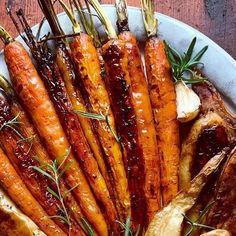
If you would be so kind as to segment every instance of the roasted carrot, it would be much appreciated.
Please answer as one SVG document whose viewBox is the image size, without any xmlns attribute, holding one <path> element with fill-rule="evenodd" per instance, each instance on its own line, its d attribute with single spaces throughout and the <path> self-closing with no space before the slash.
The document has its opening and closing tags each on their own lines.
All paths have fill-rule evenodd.
<svg viewBox="0 0 236 236">
<path fill-rule="evenodd" d="M 40 71 L 48 89 L 51 91 L 55 90 L 55 92 L 51 92 L 51 98 L 54 102 L 54 106 L 56 106 L 62 123 L 66 130 L 70 141 L 79 161 L 90 184 L 92 189 L 100 204 L 104 212 L 106 218 L 111 225 L 113 224 L 117 225 L 116 221 L 117 215 L 115 207 L 112 201 L 104 179 L 100 171 L 96 161 L 84 135 L 76 114 L 74 113 L 73 108 L 71 104 L 65 87 L 63 83 L 63 78 L 57 73 L 58 69 L 57 64 L 56 65 L 52 59 L 51 64 L 47 63 L 48 66 L 40 66 Z M 60 28 L 55 26 L 57 19 L 56 15 L 54 11 L 52 3 L 50 1 L 40 0 L 39 2 L 50 25 L 53 31 L 57 34 L 60 32 Z M 63 48 L 65 49 L 65 44 L 61 41 L 56 41 L 56 47 L 58 51 L 62 52 Z M 37 60 L 38 64 L 41 64 L 42 60 Z M 60 91 L 60 96 L 57 95 L 58 91 Z M 42 55 L 46 58 L 48 55 Z M 32 48 L 32 52 L 36 49 Z M 61 107 L 64 105 L 63 110 Z M 52 66 L 53 62 L 55 64 Z M 49 70 L 49 66 L 51 67 Z"/>
<path fill-rule="evenodd" d="M 139 224 L 143 228 L 146 214 L 146 203 L 144 193 L 144 161 L 140 143 L 138 139 L 138 131 L 136 117 L 133 104 L 131 88 L 131 78 L 129 72 L 129 55 L 126 46 L 126 42 L 122 39 L 118 39 L 110 22 L 107 18 L 103 23 L 104 23 L 109 38 L 111 38 L 102 48 L 106 72 L 105 81 L 109 92 L 115 119 L 118 135 L 120 136 L 123 149 L 124 162 L 128 179 L 128 183 L 131 199 L 131 217 L 134 229 L 137 229 Z M 97 11 L 97 12 L 102 20 L 106 18 L 97 0 L 93 1 L 90 1 L 93 6 Z"/>
<path fill-rule="evenodd" d="M 66 234 L 49 218 L 47 214 L 40 205 L 31 194 L 11 164 L 9 160 L 2 150 L 0 148 L 0 184 L 3 188 L 22 211 L 38 225 L 43 232 L 49 236 L 66 236 Z"/>
<path fill-rule="evenodd" d="M 115 132 L 114 118 L 110 106 L 109 96 L 106 90 L 104 82 L 101 75 L 101 70 L 99 56 L 96 47 L 94 46 L 92 37 L 84 33 L 80 32 L 80 35 L 74 37 L 70 45 L 72 58 L 75 66 L 75 70 L 79 76 L 78 77 L 87 95 L 89 103 L 91 107 L 91 112 L 97 114 L 102 114 L 108 118 L 111 129 Z M 106 166 L 111 170 L 116 192 L 118 199 L 118 204 L 116 204 L 120 216 L 124 219 L 124 215 L 127 217 L 129 209 L 129 193 L 127 190 L 127 181 L 124 168 L 122 162 L 122 153 L 113 133 L 107 126 L 107 122 L 104 120 L 100 120 L 97 123 L 97 132 L 105 154 Z"/>
<path fill-rule="evenodd" d="M 131 84 L 131 93 L 134 110 L 136 118 L 138 133 L 138 138 L 141 146 L 141 150 L 143 154 L 144 162 L 145 181 L 144 186 L 144 191 L 147 207 L 147 216 L 146 223 L 148 224 L 151 220 L 156 212 L 160 209 L 160 169 L 158 155 L 158 151 L 154 121 L 147 83 L 140 52 L 135 36 L 129 31 L 127 9 L 127 5 L 125 0 L 116 0 L 116 6 L 118 18 L 117 24 L 119 31 L 118 38 L 126 42 L 125 44 L 128 54 L 128 62 L 129 60 L 128 72 L 130 76 Z"/>
<path fill-rule="evenodd" d="M 17 128 L 20 133 L 25 135 L 25 140 L 30 143 L 30 148 L 34 151 L 36 158 L 40 165 L 51 164 L 51 160 L 41 142 L 39 138 L 36 130 L 30 121 L 29 122 L 28 116 L 19 103 L 15 93 L 12 87 L 6 79 L 0 75 L 0 86 L 6 94 L 10 105 L 11 113 L 14 117 L 17 117 L 17 121 L 20 124 Z M 78 204 L 72 195 L 68 190 L 62 178 L 60 181 L 60 188 L 63 193 L 67 192 L 66 198 L 64 198 L 66 206 L 70 209 L 70 212 L 73 218 L 77 220 L 80 225 L 81 223 L 81 217 L 83 217 L 81 210 Z M 81 235 L 83 234 L 81 231 Z"/>
<path fill-rule="evenodd" d="M 35 160 L 36 152 L 32 149 L 31 142 L 33 138 L 28 136 L 23 132 L 18 130 L 18 126 L 22 125 L 24 124 L 19 123 L 18 116 L 13 116 L 11 112 L 11 106 L 9 102 L 5 92 L 1 90 L 0 95 L 0 124 L 1 128 L 0 133 L 0 141 L 1 145 L 4 149 L 18 174 L 19 174 L 23 181 L 36 199 L 49 215 L 52 216 L 60 215 L 64 217 L 64 213 L 60 214 L 60 203 L 58 199 L 48 191 L 49 188 L 56 189 L 52 182 L 45 176 L 40 173 L 32 167 L 38 166 L 39 168 L 40 164 Z M 63 230 L 71 235 L 77 235 L 82 232 L 82 230 L 77 223 L 73 217 L 70 217 L 70 225 L 65 223 L 55 217 L 54 219 L 56 222 Z"/>
<path fill-rule="evenodd" d="M 47 150 L 54 159 L 65 155 L 66 150 L 69 150 L 70 146 L 59 120 L 58 116 L 41 79 L 38 74 L 31 60 L 29 55 L 23 46 L 18 42 L 11 40 L 5 40 L 7 44 L 4 51 L 5 59 L 14 88 L 22 102 L 27 109 L 36 128 L 41 138 L 46 145 Z M 72 152 L 71 152 L 63 164 L 63 167 L 70 164 L 70 168 L 65 172 L 64 176 L 68 185 L 72 188 L 76 186 L 73 190 L 74 195 L 80 205 L 82 212 L 98 233 L 102 235 L 107 235 L 107 225 L 95 200 L 88 184 Z M 58 158 L 58 164 L 62 163 L 62 158 Z"/>
<path fill-rule="evenodd" d="M 174 83 L 172 79 L 170 65 L 166 56 L 164 42 L 157 37 L 157 21 L 154 15 L 154 9 L 152 0 L 142 0 L 142 8 L 144 23 L 147 33 L 148 38 L 145 47 L 145 60 L 151 103 L 154 115 L 159 152 L 159 158 L 161 170 L 161 183 L 163 204 L 165 205 L 175 196 L 178 191 L 178 178 L 179 152 L 179 125 L 177 120 L 176 103 L 176 97 Z"/>
</svg>

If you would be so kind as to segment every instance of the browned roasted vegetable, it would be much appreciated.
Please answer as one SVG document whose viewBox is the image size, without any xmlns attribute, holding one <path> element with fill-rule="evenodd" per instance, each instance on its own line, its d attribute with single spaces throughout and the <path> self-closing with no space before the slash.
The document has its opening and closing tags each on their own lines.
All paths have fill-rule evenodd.
<svg viewBox="0 0 236 236">
<path fill-rule="evenodd" d="M 228 113 L 224 106 L 223 102 L 210 82 L 205 82 L 194 85 L 195 90 L 201 99 L 202 100 L 201 115 L 199 119 L 194 123 L 187 138 L 183 141 L 180 166 L 180 188 L 182 188 L 189 184 L 191 179 L 198 173 L 204 164 L 208 161 L 211 156 L 215 154 L 226 146 L 233 142 L 235 138 L 233 126 L 235 122 L 232 115 Z M 215 181 L 220 172 L 217 172 L 209 183 L 204 188 L 197 202 L 194 206 L 188 213 L 188 217 L 193 220 L 195 219 L 208 203 L 213 201 L 212 197 L 214 192 Z M 197 228 L 191 233 L 194 235 L 199 235 L 199 228 Z M 206 217 L 202 217 L 201 222 L 205 224 Z"/>
<path fill-rule="evenodd" d="M 233 234 L 231 235 L 236 235 L 236 204 L 235 206 L 236 200 L 236 187 L 235 189 L 236 183 L 236 147 L 229 157 L 223 168 L 218 181 L 216 187 L 213 199 L 214 203 L 207 217 L 206 224 L 213 226 L 213 227 L 227 230 Z"/>
<path fill-rule="evenodd" d="M 4 51 L 5 59 L 10 75 L 13 86 L 24 106 L 28 111 L 35 126 L 40 136 L 46 145 L 47 150 L 53 159 L 64 156 L 66 150 L 69 150 L 70 146 L 61 125 L 52 102 L 51 102 L 45 87 L 34 66 L 28 53 L 22 45 L 21 43 L 11 40 L 6 41 L 7 44 Z M 72 152 L 71 152 L 63 163 L 62 157 L 58 159 L 58 164 L 63 164 L 62 169 L 67 165 L 71 166 L 64 174 L 67 183 L 70 188 L 77 187 L 73 189 L 74 196 L 80 205 L 83 213 L 85 216 L 94 227 L 96 231 L 103 235 L 107 235 L 107 226 L 88 184 Z M 64 102 L 62 105 L 64 109 Z"/>
<path fill-rule="evenodd" d="M 117 25 L 120 33 L 118 37 L 126 43 L 125 45 L 128 53 L 128 62 L 129 66 L 127 67 L 131 83 L 131 93 L 132 103 L 134 110 L 138 133 L 138 139 L 141 146 L 141 152 L 143 153 L 145 178 L 144 183 L 144 191 L 147 207 L 147 214 L 146 225 L 150 222 L 153 216 L 160 208 L 160 172 L 158 156 L 159 155 L 158 150 L 154 121 L 151 104 L 149 96 L 148 86 L 147 84 L 140 52 L 136 39 L 133 34 L 129 31 L 126 4 L 125 0 L 117 0 L 116 5 L 118 17 Z"/>
<path fill-rule="evenodd" d="M 0 235 L 5 236 L 16 236 L 20 235 L 29 236 L 35 235 L 40 236 L 46 236 L 38 227 L 32 220 L 22 213 L 10 199 L 4 191 L 0 188 Z"/>
<path fill-rule="evenodd" d="M 133 103 L 131 89 L 131 76 L 129 73 L 129 55 L 126 46 L 126 40 L 118 39 L 110 22 L 107 18 L 104 23 L 109 38 L 112 38 L 102 47 L 106 73 L 105 80 L 111 102 L 117 129 L 117 133 L 120 137 L 123 151 L 123 157 L 127 175 L 129 188 L 131 199 L 131 216 L 133 228 L 136 230 L 139 224 L 142 228 L 144 226 L 146 213 L 146 204 L 144 192 L 144 161 L 140 143 L 138 136 L 138 131 L 136 118 Z M 98 2 L 93 0 L 91 3 L 101 18 L 105 19 L 106 17 Z M 142 205 L 142 208 L 138 207 Z"/>
<path fill-rule="evenodd" d="M 10 197 L 17 205 L 20 209 L 24 213 L 31 219 L 39 226 L 41 230 L 49 236 L 66 236 L 66 235 L 53 220 L 49 218 L 47 214 L 36 200 L 29 191 L 11 164 L 9 160 L 2 150 L 0 148 L 0 183 L 2 187 Z"/>
<path fill-rule="evenodd" d="M 11 112 L 11 107 L 7 97 L 5 93 L 2 90 L 0 93 L 0 124 L 1 128 L 0 133 L 0 142 L 7 154 L 17 172 L 21 177 L 23 181 L 29 189 L 33 195 L 40 204 L 50 216 L 55 216 L 60 214 L 60 203 L 58 199 L 47 190 L 50 189 L 55 189 L 55 187 L 51 181 L 45 176 L 41 174 L 36 170 L 31 167 L 40 166 L 40 165 L 35 158 L 37 154 L 31 145 L 32 137 L 27 136 L 24 132 L 18 130 L 18 126 L 25 124 L 19 123 L 18 116 L 14 116 Z M 59 226 L 66 232 L 71 232 L 71 235 L 77 235 L 82 232 L 75 220 L 71 217 L 70 221 L 71 223 L 70 228 L 60 220 L 56 218 L 54 219 Z M 63 214 L 61 216 L 65 217 Z"/>
<path fill-rule="evenodd" d="M 213 172 L 217 169 L 224 159 L 226 155 L 229 148 L 225 148 L 222 152 L 216 155 L 210 159 L 200 172 L 191 182 L 191 184 L 178 193 L 174 199 L 165 207 L 159 212 L 155 215 L 153 220 L 150 224 L 146 233 L 145 236 L 165 236 L 169 235 L 176 236 L 181 236 L 182 224 L 186 212 L 193 206 L 197 199 L 203 187 L 205 186 Z"/>
<path fill-rule="evenodd" d="M 213 84 L 208 81 L 203 82 L 205 83 L 200 83 L 193 86 L 194 91 L 197 93 L 201 100 L 202 105 L 201 106 L 201 113 L 205 114 L 208 111 L 213 111 L 223 118 L 222 119 L 227 123 L 227 126 L 230 131 L 231 135 L 230 139 L 232 141 L 236 139 L 236 116 L 229 111 L 225 106 L 223 101 L 219 93 L 213 85 Z"/>
<path fill-rule="evenodd" d="M 17 117 L 17 121 L 20 125 L 17 126 L 18 130 L 20 133 L 25 135 L 25 139 L 29 142 L 30 146 L 30 148 L 34 151 L 36 158 L 40 165 L 42 165 L 51 164 L 51 160 L 46 151 L 42 145 L 37 134 L 36 130 L 29 120 L 27 115 L 17 100 L 17 98 L 14 91 L 9 83 L 5 78 L 0 76 L 0 87 L 4 90 L 7 95 L 8 101 L 10 105 L 11 114 L 15 117 Z M 66 187 L 64 182 L 62 178 L 60 181 L 60 186 L 61 190 L 63 193 L 67 192 L 67 195 L 65 199 L 64 198 L 66 205 L 70 208 L 70 212 L 77 221 L 81 224 L 81 220 L 82 214 L 80 208 L 78 204 L 70 192 L 68 192 L 68 188 Z"/>
<path fill-rule="evenodd" d="M 227 129 L 226 125 L 224 121 L 220 116 L 213 112 L 210 112 L 200 118 L 193 124 L 187 137 L 183 142 L 182 146 L 181 159 L 179 169 L 179 175 L 180 189 L 182 189 L 189 185 L 192 178 L 196 176 L 208 160 L 219 151 L 228 144 L 228 138 Z"/>
<path fill-rule="evenodd" d="M 96 122 L 96 129 L 105 155 L 108 171 L 111 172 L 110 181 L 114 186 L 113 191 L 116 198 L 116 205 L 119 215 L 120 220 L 123 221 L 129 215 L 130 205 L 129 193 L 127 187 L 127 179 L 125 175 L 125 171 L 122 159 L 122 154 L 118 142 L 117 137 L 115 137 L 116 131 L 114 117 L 111 108 L 110 100 L 104 82 L 100 54 L 100 49 L 96 49 L 94 40 L 96 36 L 92 37 L 88 34 L 80 33 L 80 35 L 75 37 L 70 44 L 71 52 L 74 62 L 76 71 L 80 76 L 80 81 L 82 84 L 91 106 L 91 113 L 102 115 L 104 118 Z M 79 0 L 77 6 L 83 20 L 83 15 L 81 9 L 80 10 L 81 4 Z M 89 29 L 88 22 L 83 21 L 85 28 Z M 97 42 L 96 46 L 99 46 Z"/>
<path fill-rule="evenodd" d="M 176 194 L 178 190 L 178 171 L 180 151 L 179 148 L 179 125 L 177 118 L 176 96 L 174 83 L 171 74 L 171 70 L 169 62 L 165 52 L 165 47 L 164 42 L 157 37 L 157 21 L 154 15 L 153 0 L 142 0 L 142 8 L 144 23 L 147 33 L 148 38 L 146 41 L 144 54 L 149 87 L 150 98 L 154 115 L 159 151 L 159 159 L 161 171 L 161 182 L 163 205 L 167 204 Z"/>
</svg>

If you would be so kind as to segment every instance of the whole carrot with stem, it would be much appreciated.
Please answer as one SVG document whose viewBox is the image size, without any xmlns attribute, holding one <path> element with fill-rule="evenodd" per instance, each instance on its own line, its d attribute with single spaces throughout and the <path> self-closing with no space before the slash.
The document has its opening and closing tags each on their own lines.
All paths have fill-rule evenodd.
<svg viewBox="0 0 236 236">
<path fill-rule="evenodd" d="M 135 36 L 130 32 L 128 24 L 127 4 L 125 0 L 116 0 L 116 8 L 118 17 L 117 24 L 119 32 L 118 38 L 126 42 L 126 47 L 128 54 L 129 65 L 128 68 L 128 72 L 130 76 L 131 84 L 131 93 L 138 131 L 138 137 L 143 155 L 144 161 L 144 169 L 145 175 L 144 190 L 147 206 L 147 214 L 146 225 L 150 222 L 154 215 L 160 208 L 160 202 L 161 198 L 160 189 L 160 159 L 158 151 L 154 121 L 147 83 L 140 52 Z"/>
<path fill-rule="evenodd" d="M 53 159 L 61 157 L 65 154 L 65 150 L 69 150 L 70 146 L 54 107 L 50 99 L 46 89 L 34 66 L 28 53 L 20 43 L 15 41 L 4 31 L 1 35 L 6 44 L 4 51 L 5 59 L 10 75 L 13 86 L 19 97 L 29 113 L 32 120 L 41 138 L 46 145 L 47 150 Z M 69 187 L 72 188 L 76 186 L 73 190 L 73 194 L 80 205 L 82 212 L 98 233 L 102 235 L 107 235 L 107 226 L 94 197 L 82 171 L 77 163 L 72 151 L 63 163 L 63 158 L 58 158 L 58 164 L 62 164 L 62 168 L 70 164 L 70 168 L 64 173 L 64 177 Z"/>
<path fill-rule="evenodd" d="M 24 135 L 24 137 L 19 139 L 19 143 L 27 142 L 29 145 L 29 150 L 32 150 L 34 152 L 33 161 L 37 161 L 40 166 L 51 165 L 51 160 L 48 154 L 44 148 L 39 138 L 36 130 L 32 124 L 29 120 L 28 116 L 20 104 L 14 91 L 12 87 L 8 81 L 4 77 L 0 75 L 0 88 L 5 92 L 9 104 L 10 112 L 13 117 L 17 117 L 17 124 L 18 122 L 17 130 L 21 136 Z M 78 204 L 67 187 L 62 178 L 60 181 L 60 188 L 63 193 L 66 193 L 66 197 L 64 199 L 66 206 L 70 209 L 70 213 L 73 218 L 82 226 L 81 221 L 82 216 L 81 210 Z M 47 195 L 51 196 L 49 193 Z M 81 236 L 83 233 L 81 231 Z"/>
<path fill-rule="evenodd" d="M 103 148 L 107 161 L 107 167 L 110 168 L 112 181 L 114 183 L 117 200 L 116 205 L 119 212 L 120 218 L 124 220 L 129 215 L 130 207 L 130 202 L 129 193 L 127 185 L 128 185 L 122 158 L 122 153 L 120 149 L 119 142 L 116 133 L 114 118 L 110 105 L 110 100 L 101 74 L 102 74 L 101 66 L 99 56 L 97 49 L 94 45 L 94 41 L 91 36 L 80 31 L 78 27 L 74 27 L 75 34 L 80 32 L 80 34 L 74 37 L 70 44 L 72 58 L 75 66 L 75 70 L 78 75 L 83 87 L 86 92 L 91 109 L 90 113 L 85 113 L 80 111 L 76 111 L 80 116 L 90 117 L 95 120 L 97 119 L 97 128 L 98 136 Z M 74 1 L 80 12 L 80 2 Z M 99 46 L 98 40 L 96 40 L 96 45 Z"/>
<path fill-rule="evenodd" d="M 126 47 L 126 41 L 117 37 L 113 27 L 103 11 L 97 0 L 90 0 L 91 5 L 95 8 L 100 19 L 105 27 L 105 30 L 110 40 L 102 47 L 104 61 L 105 63 L 106 74 L 105 79 L 107 88 L 110 96 L 116 124 L 117 132 L 121 139 L 123 151 L 124 162 L 128 179 L 128 182 L 131 199 L 131 216 L 133 228 L 143 227 L 145 223 L 146 209 L 146 203 L 144 193 L 144 173 L 145 175 L 144 165 L 145 165 L 141 146 L 138 137 L 138 130 L 135 111 L 132 96 L 131 81 L 131 77 L 129 73 L 129 53 Z"/>
<path fill-rule="evenodd" d="M 31 219 L 38 225 L 43 232 L 49 236 L 66 236 L 66 233 L 50 218 L 37 201 L 32 195 L 22 181 L 20 177 L 17 173 L 2 149 L 0 149 L 0 184 L 7 193 L 20 209 Z"/>
<path fill-rule="evenodd" d="M 174 84 L 171 73 L 170 65 L 166 55 L 164 42 L 157 37 L 157 21 L 155 18 L 153 2 L 152 0 L 141 0 L 144 24 L 147 34 L 148 39 L 147 39 L 145 47 L 145 61 L 151 102 L 154 115 L 158 144 L 160 158 L 161 176 L 162 199 L 164 206 L 175 196 L 178 191 L 178 180 L 179 152 L 179 124 L 177 120 L 176 96 Z"/>
<path fill-rule="evenodd" d="M 56 61 L 61 74 L 63 78 L 64 83 L 72 105 L 74 110 L 79 110 L 83 112 L 88 112 L 87 104 L 80 90 L 76 89 L 79 80 L 78 75 L 74 72 L 74 68 L 70 53 L 67 47 L 67 42 L 61 39 L 56 41 Z M 99 141 L 97 135 L 95 134 L 93 125 L 90 119 L 86 118 L 87 117 L 78 116 L 79 120 L 85 136 L 97 161 L 98 165 L 103 176 L 106 181 L 107 177 L 106 166 L 104 162 L 103 155 Z M 63 34 L 63 33 L 57 20 L 52 19 L 48 19 L 50 23 L 53 32 L 55 36 L 59 36 Z M 55 13 L 51 8 L 46 8 L 51 14 L 47 14 L 49 18 L 53 17 L 56 18 Z M 75 28 L 79 28 L 79 24 L 76 24 Z M 73 22 L 77 23 L 75 20 Z"/>
<path fill-rule="evenodd" d="M 107 187 L 104 179 L 100 172 L 99 168 L 95 159 L 87 143 L 86 139 L 83 135 L 83 132 L 78 122 L 76 124 L 77 115 L 73 111 L 73 107 L 67 104 L 66 110 L 70 115 L 69 119 L 74 119 L 74 122 L 68 121 L 63 125 L 69 129 L 74 129 L 74 134 L 71 135 L 71 131 L 68 131 L 69 138 L 75 151 L 78 156 L 80 163 L 83 168 L 94 193 L 98 200 L 104 212 L 106 218 L 110 225 L 117 225 L 116 221 L 117 219 L 117 213 L 114 205 L 112 201 Z M 40 5 L 55 35 L 57 36 L 61 35 L 61 31 L 59 23 L 55 13 L 51 1 L 39 0 Z M 62 40 L 57 40 L 56 43 L 57 59 L 60 60 L 63 53 L 66 49 L 66 47 Z M 63 89 L 64 99 L 61 101 L 65 103 L 65 99 L 69 103 L 65 88 L 62 84 L 62 78 L 58 76 L 56 79 L 58 83 L 61 79 L 61 92 Z M 47 82 L 50 89 L 53 85 L 52 82 Z M 47 81 L 53 79 L 51 78 L 47 78 Z M 68 115 L 63 117 L 68 119 Z M 60 116 L 63 115 L 61 111 L 60 112 Z M 45 70 L 41 72 L 45 74 Z M 56 102 L 58 104 L 58 98 Z M 89 51 L 89 48 L 86 49 Z M 58 90 L 58 84 L 57 87 Z"/>
</svg>

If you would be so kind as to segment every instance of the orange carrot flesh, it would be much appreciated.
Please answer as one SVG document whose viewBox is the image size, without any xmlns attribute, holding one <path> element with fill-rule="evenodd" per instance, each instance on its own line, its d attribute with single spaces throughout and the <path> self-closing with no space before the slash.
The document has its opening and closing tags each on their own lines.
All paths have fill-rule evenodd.
<svg viewBox="0 0 236 236">
<path fill-rule="evenodd" d="M 67 91 L 74 110 L 79 110 L 83 112 L 88 112 L 86 107 L 85 102 L 79 90 L 76 90 L 74 84 L 76 84 L 76 77 L 77 77 L 74 72 L 72 65 L 72 61 L 70 60 L 70 56 L 68 55 L 68 51 L 66 51 L 62 48 L 60 48 L 56 50 L 57 55 L 56 60 L 61 73 L 64 80 Z M 100 145 L 99 141 L 94 131 L 93 125 L 90 119 L 81 116 L 77 116 L 79 120 L 85 136 L 97 161 L 99 167 L 103 176 L 107 183 L 108 178 L 105 164 L 103 158 L 103 154 Z"/>
<path fill-rule="evenodd" d="M 39 163 L 35 159 L 36 154 L 33 149 L 29 141 L 24 141 L 25 138 L 32 138 L 25 135 L 25 133 L 18 132 L 18 126 L 23 125 L 21 124 L 15 125 L 13 130 L 11 127 L 13 126 L 4 126 L 7 122 L 11 121 L 14 117 L 11 113 L 11 109 L 8 100 L 3 91 L 1 91 L 0 96 L 1 105 L 0 106 L 0 123 L 1 127 L 0 136 L 0 142 L 2 146 L 6 152 L 14 167 L 32 194 L 49 215 L 52 216 L 58 215 L 60 211 L 60 203 L 58 199 L 54 196 L 48 192 L 48 188 L 55 189 L 54 184 L 45 176 L 40 173 L 32 167 L 35 166 L 39 167 Z M 71 235 L 76 235 L 81 232 L 81 230 L 76 221 L 71 217 Z M 69 232 L 69 225 L 62 222 L 62 221 L 55 218 L 55 222 L 66 232 Z"/>
<path fill-rule="evenodd" d="M 146 198 L 147 208 L 147 216 L 146 223 L 148 224 L 151 220 L 156 212 L 160 209 L 160 202 L 161 198 L 160 189 L 160 160 L 158 151 L 154 121 L 147 83 L 143 67 L 140 51 L 135 38 L 133 34 L 129 31 L 125 31 L 120 33 L 118 37 L 126 42 L 126 46 L 128 53 L 129 66 L 128 68 L 131 81 L 131 86 L 133 105 L 136 118 L 138 132 L 138 136 L 142 151 L 144 160 L 145 175 L 144 192 Z"/>
<path fill-rule="evenodd" d="M 16 97 L 12 97 L 11 100 L 11 112 L 15 118 L 17 115 L 18 117 L 17 119 L 21 125 L 18 128 L 21 133 L 24 133 L 25 137 L 33 137 L 33 138 L 30 144 L 32 150 L 34 150 L 35 154 L 40 165 L 51 164 L 51 161 L 46 151 L 42 145 L 40 140 L 34 127 L 30 122 L 26 113 L 16 99 Z M 66 197 L 64 199 L 66 205 L 70 210 L 72 218 L 74 218 L 80 224 L 82 224 L 80 220 L 83 216 L 80 208 L 74 197 L 71 193 L 68 193 Z M 60 186 L 62 193 L 64 193 L 68 191 L 68 189 L 65 184 L 63 179 L 62 178 L 60 182 Z M 82 235 L 84 234 L 81 230 L 80 234 Z"/>
<path fill-rule="evenodd" d="M 113 114 L 110 108 L 110 102 L 108 94 L 106 90 L 104 82 L 101 76 L 101 70 L 99 56 L 96 49 L 93 44 L 91 37 L 82 33 L 71 42 L 72 59 L 73 57 L 77 73 L 80 73 L 80 77 L 88 95 L 92 110 L 93 113 L 102 114 L 108 116 L 109 124 L 115 132 L 115 126 Z M 126 217 L 129 215 L 130 207 L 130 202 L 128 188 L 127 189 L 128 184 L 122 159 L 122 153 L 118 144 L 112 132 L 108 129 L 106 121 L 99 121 L 97 129 L 100 141 L 102 145 L 104 152 L 109 163 L 108 164 L 110 167 L 114 181 L 114 185 L 116 192 L 118 196 L 118 203 L 122 207 L 120 211 L 118 206 L 119 213 L 125 215 Z"/>
<path fill-rule="evenodd" d="M 143 228 L 146 212 L 146 205 L 144 193 L 144 162 L 143 157 L 138 139 L 137 125 L 131 97 L 131 84 L 128 67 L 128 54 L 123 40 L 115 39 L 117 40 L 110 41 L 103 46 L 103 53 L 106 71 L 106 82 L 110 95 L 117 129 L 118 134 L 121 138 L 122 146 L 123 146 L 124 162 L 127 174 L 129 188 L 131 199 L 131 217 L 133 226 L 136 230 L 139 224 Z"/>
<path fill-rule="evenodd" d="M 176 97 L 174 85 L 171 74 L 169 63 L 165 53 L 165 47 L 163 42 L 155 37 L 153 37 L 147 40 L 145 48 L 145 59 L 149 88 L 151 102 L 154 115 L 158 144 L 160 154 L 161 174 L 162 197 L 164 205 L 168 203 L 175 196 L 178 191 L 178 180 L 179 150 L 179 124 L 177 120 L 176 103 Z"/>
<path fill-rule="evenodd" d="M 14 42 L 7 45 L 5 49 L 5 58 L 13 85 L 22 102 L 30 114 L 35 126 L 37 129 L 40 136 L 45 144 L 50 155 L 54 158 L 63 157 L 70 146 L 61 125 L 58 117 L 41 79 L 32 63 L 28 53 L 19 42 Z M 79 203 L 83 213 L 87 219 L 98 233 L 102 235 L 107 235 L 107 225 L 95 200 L 88 184 L 80 168 L 75 159 L 73 153 L 70 153 L 64 163 L 64 165 L 71 163 L 70 169 L 66 171 L 64 175 L 67 183 L 71 188 L 77 186 L 73 191 L 74 195 Z M 59 158 L 59 162 L 63 161 Z"/>
<path fill-rule="evenodd" d="M 46 65 L 41 67 L 40 71 L 45 82 L 48 91 L 50 91 L 49 95 L 55 106 L 61 121 L 63 127 L 67 134 L 69 140 L 75 153 L 77 158 L 92 189 L 94 194 L 99 201 L 99 203 L 104 212 L 106 217 L 109 222 L 114 224 L 117 218 L 117 214 L 113 203 L 111 199 L 104 179 L 100 171 L 96 161 L 85 137 L 77 116 L 74 112 L 62 78 L 59 72 L 58 65 L 52 62 Z"/>
<path fill-rule="evenodd" d="M 0 148 L 0 183 L 1 185 L 11 198 L 24 213 L 36 223 L 43 232 L 49 236 L 66 236 L 66 234 L 53 222 L 35 199 L 31 194 L 25 185 L 22 181 L 19 175 L 18 175 L 8 159 Z"/>
</svg>

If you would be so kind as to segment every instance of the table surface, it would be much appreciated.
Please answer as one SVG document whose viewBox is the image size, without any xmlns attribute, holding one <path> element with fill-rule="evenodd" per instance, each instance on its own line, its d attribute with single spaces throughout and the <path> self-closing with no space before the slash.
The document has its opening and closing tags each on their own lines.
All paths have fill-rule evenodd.
<svg viewBox="0 0 236 236">
<path fill-rule="evenodd" d="M 236 59 L 236 0 L 165 0 L 154 0 L 155 7 L 156 11 L 170 16 L 180 20 L 192 26 L 211 38 Z M 42 19 L 42 13 L 38 5 L 37 0 L 8 0 L 14 2 L 14 9 L 22 8 L 25 12 L 31 26 L 37 23 Z M 10 19 L 6 14 L 4 4 L 5 0 L 0 0 L 0 7 L 1 11 L 0 18 L 0 24 L 8 30 L 13 36 L 18 35 Z M 140 0 L 127 0 L 129 6 L 140 6 Z M 101 0 L 102 3 L 114 4 L 114 0 Z M 57 11 L 60 12 L 61 10 L 58 6 Z"/>
</svg>

